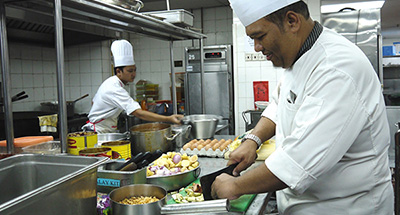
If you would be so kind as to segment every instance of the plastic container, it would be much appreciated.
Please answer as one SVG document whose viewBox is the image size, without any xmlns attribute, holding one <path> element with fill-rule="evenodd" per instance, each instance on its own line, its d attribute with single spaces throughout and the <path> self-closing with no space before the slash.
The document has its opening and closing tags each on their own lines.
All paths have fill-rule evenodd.
<svg viewBox="0 0 400 215">
<path fill-rule="evenodd" d="M 24 147 L 23 146 L 22 150 L 24 153 L 41 154 L 56 154 L 61 153 L 61 145 L 60 141 L 50 141 L 46 142 L 35 145 Z"/>
</svg>

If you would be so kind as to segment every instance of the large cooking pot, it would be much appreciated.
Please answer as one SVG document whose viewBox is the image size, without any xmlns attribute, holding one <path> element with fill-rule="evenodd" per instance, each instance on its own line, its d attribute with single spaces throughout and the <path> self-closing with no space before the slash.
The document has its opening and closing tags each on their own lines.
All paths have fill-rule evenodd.
<svg viewBox="0 0 400 215">
<path fill-rule="evenodd" d="M 74 115 L 75 111 L 75 103 L 80 100 L 90 95 L 88 94 L 86 94 L 72 101 L 67 101 L 67 117 L 71 117 Z M 41 103 L 41 106 L 43 111 L 58 112 L 58 101 L 52 101 L 50 102 L 45 102 Z"/>
<path fill-rule="evenodd" d="M 144 124 L 136 125 L 130 128 L 130 132 L 131 136 L 130 137 L 132 152 L 134 154 L 141 152 L 146 152 L 148 151 L 153 152 L 159 149 L 164 152 L 168 152 L 174 148 L 173 141 L 179 134 L 171 135 L 171 125 L 163 123 L 146 123 Z"/>
</svg>

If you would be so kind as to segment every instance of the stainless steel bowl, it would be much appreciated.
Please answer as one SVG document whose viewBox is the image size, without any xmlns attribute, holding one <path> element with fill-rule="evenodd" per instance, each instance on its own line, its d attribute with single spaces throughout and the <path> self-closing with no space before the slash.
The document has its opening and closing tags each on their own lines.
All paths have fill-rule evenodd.
<svg viewBox="0 0 400 215">
<path fill-rule="evenodd" d="M 219 121 L 222 120 L 222 116 L 213 115 L 207 114 L 203 114 L 201 115 L 189 115 L 184 117 L 182 121 L 185 124 L 190 124 L 192 127 L 190 133 L 192 138 L 195 139 L 204 139 L 213 138 L 215 134 L 217 126 Z"/>
<path fill-rule="evenodd" d="M 124 133 L 99 133 L 98 136 L 98 143 L 100 143 L 112 141 L 126 140 L 129 139 L 130 133 L 128 132 Z"/>
<path fill-rule="evenodd" d="M 177 190 L 188 185 L 192 182 L 197 179 L 197 178 L 200 174 L 201 170 L 199 166 L 195 168 L 195 169 L 181 173 L 175 174 L 176 175 L 164 176 L 155 176 L 147 177 L 147 183 L 150 184 L 158 185 L 169 191 L 167 192 Z"/>
<path fill-rule="evenodd" d="M 114 190 L 110 192 L 111 206 L 112 214 L 117 215 L 132 215 L 136 214 L 147 215 L 161 214 L 161 209 L 166 203 L 166 199 L 167 191 L 163 188 L 159 186 L 155 185 L 143 184 L 137 184 L 131 185 L 121 187 Z M 146 196 L 148 197 L 153 196 L 161 200 L 152 203 L 137 205 L 130 205 L 118 203 L 120 201 L 126 198 L 132 197 L 135 196 Z"/>
</svg>

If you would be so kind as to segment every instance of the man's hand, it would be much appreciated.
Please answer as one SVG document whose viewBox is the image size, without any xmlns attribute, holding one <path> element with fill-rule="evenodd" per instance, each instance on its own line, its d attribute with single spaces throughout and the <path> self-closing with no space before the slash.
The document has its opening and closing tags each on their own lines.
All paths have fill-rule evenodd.
<svg viewBox="0 0 400 215">
<path fill-rule="evenodd" d="M 246 141 L 242 143 L 239 147 L 232 152 L 229 157 L 230 158 L 227 164 L 228 166 L 235 163 L 239 163 L 233 172 L 233 175 L 237 176 L 241 173 L 240 172 L 246 169 L 254 163 L 257 156 L 256 152 L 257 148 L 257 144 L 254 141 L 250 140 L 246 140 Z"/>
<path fill-rule="evenodd" d="M 235 177 L 229 175 L 225 173 L 222 174 L 218 176 L 217 176 L 215 180 L 212 185 L 211 192 L 211 196 L 215 199 L 222 199 L 226 198 L 231 200 L 236 199 L 240 197 L 241 196 L 237 194 L 237 187 L 235 181 Z"/>
<path fill-rule="evenodd" d="M 183 119 L 184 116 L 179 114 L 175 115 L 172 115 L 168 117 L 169 121 L 170 122 L 176 124 L 180 124 L 182 119 Z"/>
</svg>

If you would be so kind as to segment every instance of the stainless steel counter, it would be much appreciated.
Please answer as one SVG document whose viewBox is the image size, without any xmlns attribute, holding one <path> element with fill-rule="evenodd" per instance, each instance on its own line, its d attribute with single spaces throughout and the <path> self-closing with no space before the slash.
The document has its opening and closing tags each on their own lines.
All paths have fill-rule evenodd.
<svg viewBox="0 0 400 215">
<path fill-rule="evenodd" d="M 199 161 L 201 170 L 199 177 L 210 173 L 218 170 L 226 166 L 228 160 L 221 158 L 199 157 Z M 257 194 L 255 198 L 245 213 L 233 212 L 228 213 L 230 214 L 242 214 L 251 215 L 260 214 L 264 214 L 265 208 L 270 197 L 271 196 L 266 193 L 260 193 L 262 194 Z M 232 140 L 236 137 L 232 135 L 215 135 L 214 138 L 217 139 L 232 139 Z M 256 161 L 256 163 L 252 165 L 249 169 L 251 169 L 264 162 L 260 161 Z M 217 213 L 212 213 L 215 214 Z"/>
<path fill-rule="evenodd" d="M 220 158 L 199 157 L 199 161 L 201 170 L 200 177 L 207 174 L 218 170 L 226 166 L 228 160 L 221 158 Z M 264 214 L 264 211 L 269 198 L 268 193 L 260 193 L 262 194 L 257 194 L 257 195 L 245 213 L 234 212 L 228 213 L 231 214 L 242 214 L 251 215 L 260 214 Z M 264 162 L 260 161 L 257 161 L 256 163 L 252 165 L 249 169 L 251 169 L 260 164 Z M 216 137 L 217 139 L 221 139 L 222 138 Z M 223 138 L 226 139 L 230 139 L 228 138 Z"/>
</svg>

